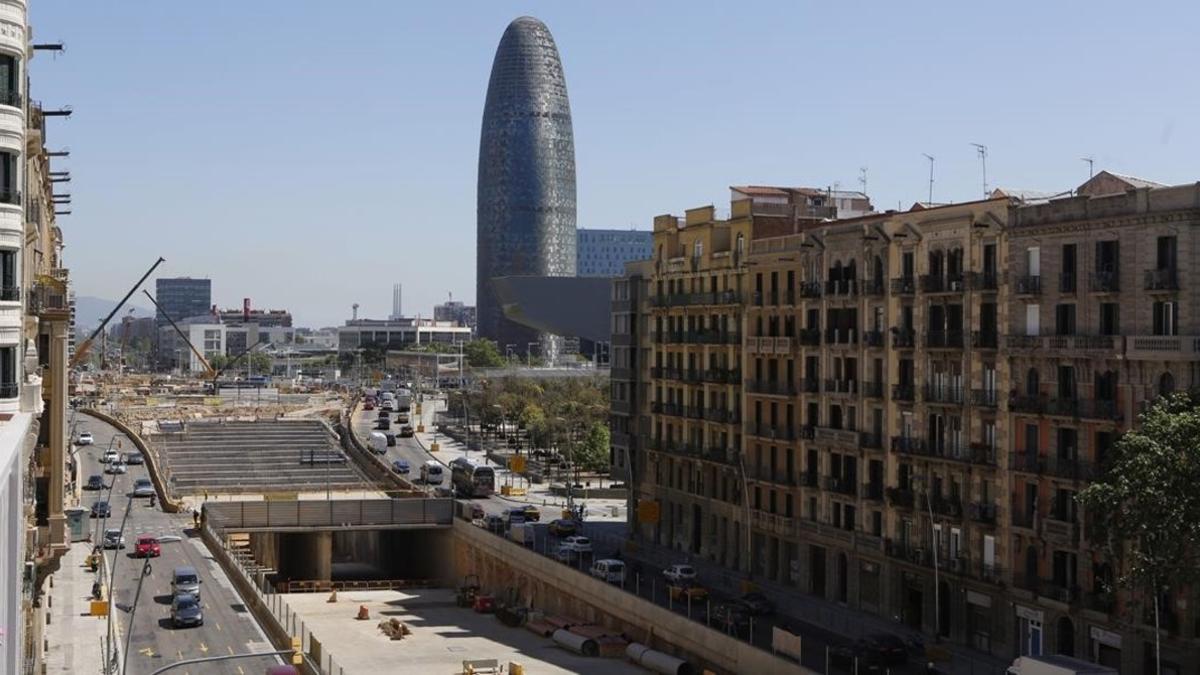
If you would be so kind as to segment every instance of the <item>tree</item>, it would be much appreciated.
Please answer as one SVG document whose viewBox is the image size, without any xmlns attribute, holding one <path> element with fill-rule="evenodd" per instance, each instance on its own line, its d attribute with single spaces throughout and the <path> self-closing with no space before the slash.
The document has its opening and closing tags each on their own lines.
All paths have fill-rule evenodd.
<svg viewBox="0 0 1200 675">
<path fill-rule="evenodd" d="M 1124 434 L 1115 444 L 1100 477 L 1080 493 L 1078 499 L 1089 517 L 1088 538 L 1105 549 L 1111 559 L 1119 562 L 1116 583 L 1136 594 L 1151 594 L 1154 603 L 1156 636 L 1156 660 L 1161 673 L 1161 658 L 1158 631 L 1163 593 L 1200 581 L 1200 505 L 1200 419 L 1200 407 L 1190 396 L 1182 394 L 1158 399 L 1140 418 L 1140 427 Z"/>
<path fill-rule="evenodd" d="M 607 425 L 601 422 L 593 422 L 580 442 L 574 450 L 573 460 L 579 468 L 588 471 L 603 471 L 610 463 L 610 431 Z"/>
<path fill-rule="evenodd" d="M 504 365 L 504 360 L 498 350 L 497 344 L 493 340 L 479 339 L 464 343 L 463 352 L 469 366 L 475 368 L 496 368 Z"/>
</svg>

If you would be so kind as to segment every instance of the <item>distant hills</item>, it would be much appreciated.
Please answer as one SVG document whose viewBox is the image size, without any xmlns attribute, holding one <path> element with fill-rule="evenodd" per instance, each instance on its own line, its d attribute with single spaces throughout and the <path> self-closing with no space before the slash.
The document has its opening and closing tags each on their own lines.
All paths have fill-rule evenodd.
<svg viewBox="0 0 1200 675">
<path fill-rule="evenodd" d="M 75 300 L 76 306 L 76 325 L 77 329 L 90 331 L 96 327 L 99 323 L 116 305 L 118 301 L 90 296 L 77 296 Z M 132 307 L 134 311 L 133 315 L 135 318 L 154 317 L 154 311 L 129 302 L 118 315 L 114 316 L 113 321 L 117 323 Z"/>
</svg>

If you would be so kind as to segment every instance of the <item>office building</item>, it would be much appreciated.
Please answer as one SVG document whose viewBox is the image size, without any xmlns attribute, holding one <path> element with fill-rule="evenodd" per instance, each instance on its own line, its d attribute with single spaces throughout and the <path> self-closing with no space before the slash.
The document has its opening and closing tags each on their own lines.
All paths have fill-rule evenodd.
<svg viewBox="0 0 1200 675">
<path fill-rule="evenodd" d="M 403 318 L 395 320 L 352 319 L 347 321 L 345 325 L 338 328 L 338 351 L 343 352 L 372 347 L 382 349 L 403 349 L 410 346 L 433 343 L 456 344 L 468 341 L 472 338 L 472 330 L 453 322 L 411 318 Z"/>
<path fill-rule="evenodd" d="M 293 318 L 289 310 L 253 309 L 244 308 L 242 309 L 225 309 L 218 312 L 219 322 L 230 326 L 239 326 L 245 324 L 255 324 L 261 327 L 273 327 L 289 328 L 293 326 Z"/>
<path fill-rule="evenodd" d="M 1194 259 L 1200 249 L 1200 187 L 1125 183 L 1107 177 L 1082 186 L 1072 198 L 1024 200 L 1009 197 L 836 220 L 739 198 L 724 221 L 709 207 L 654 219 L 654 257 L 613 284 L 613 476 L 633 469 L 635 536 L 748 573 L 768 588 L 811 594 L 1007 660 L 1022 654 L 1067 654 L 1111 665 L 1125 672 L 1153 672 L 1155 615 L 1149 599 L 1113 588 L 1117 571 L 1088 540 L 1088 524 L 1073 498 L 1098 473 L 1108 450 L 1154 397 L 1200 386 L 1200 355 L 1190 335 L 1200 334 L 1200 320 L 1191 314 Z M 1194 589 L 1168 587 L 1160 601 L 1164 665 L 1180 673 L 1200 667 L 1199 597 Z"/>
<path fill-rule="evenodd" d="M 540 357 L 554 361 L 562 340 L 506 319 L 493 287 L 492 278 L 516 276 L 574 276 L 576 272 L 576 195 L 574 150 L 570 109 L 562 64 L 552 35 L 543 23 L 532 17 L 520 17 L 507 26 L 496 51 L 488 87 L 481 132 L 477 197 L 477 297 L 479 335 L 502 344 L 516 344 L 523 354 L 530 343 L 540 344 Z"/>
<path fill-rule="evenodd" d="M 476 306 L 467 305 L 460 301 L 455 301 L 451 299 L 444 303 L 434 305 L 433 320 L 440 322 L 454 322 L 461 326 L 472 328 L 476 327 Z"/>
<path fill-rule="evenodd" d="M 183 277 L 175 278 L 157 278 L 156 283 L 156 291 L 155 298 L 162 311 L 156 313 L 157 321 L 160 326 L 169 324 L 164 313 L 177 322 L 184 319 L 209 315 L 212 308 L 211 279 Z"/>
<path fill-rule="evenodd" d="M 227 327 L 223 324 L 213 322 L 211 318 L 198 317 L 176 322 L 190 343 L 204 355 L 205 360 L 211 361 L 216 356 L 226 354 Z M 159 328 L 159 358 L 163 367 L 189 373 L 203 373 L 206 369 L 191 347 L 183 340 L 173 327 L 168 325 Z"/>
<path fill-rule="evenodd" d="M 577 229 L 577 275 L 583 277 L 617 277 L 623 275 L 625 262 L 650 259 L 653 237 L 651 232 L 641 230 L 593 229 Z"/>
</svg>

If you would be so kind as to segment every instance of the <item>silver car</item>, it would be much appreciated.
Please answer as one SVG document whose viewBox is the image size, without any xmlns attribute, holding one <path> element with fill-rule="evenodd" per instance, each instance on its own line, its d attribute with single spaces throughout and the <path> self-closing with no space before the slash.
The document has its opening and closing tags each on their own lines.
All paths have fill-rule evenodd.
<svg viewBox="0 0 1200 675">
<path fill-rule="evenodd" d="M 149 478 L 139 478 L 135 480 L 133 488 L 133 497 L 149 497 L 155 495 L 155 489 L 152 482 Z"/>
<path fill-rule="evenodd" d="M 125 540 L 119 529 L 107 529 L 104 534 L 103 545 L 103 549 L 124 549 L 126 545 Z"/>
<path fill-rule="evenodd" d="M 111 474 L 124 474 L 128 471 L 126 465 L 122 462 L 114 461 L 105 468 L 105 472 Z"/>
</svg>

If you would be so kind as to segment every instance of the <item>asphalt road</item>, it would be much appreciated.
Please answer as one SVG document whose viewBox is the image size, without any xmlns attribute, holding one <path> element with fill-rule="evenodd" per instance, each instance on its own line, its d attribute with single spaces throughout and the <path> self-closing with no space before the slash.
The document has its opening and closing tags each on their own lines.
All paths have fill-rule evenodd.
<svg viewBox="0 0 1200 675">
<path fill-rule="evenodd" d="M 191 514 L 166 514 L 159 507 L 150 508 L 148 498 L 134 498 L 125 529 L 126 550 L 106 551 L 106 559 L 115 566 L 113 616 L 122 653 L 126 637 L 132 629 L 126 674 L 147 674 L 174 661 L 210 656 L 268 651 L 272 648 L 225 574 L 221 571 L 198 535 L 193 534 Z M 93 541 L 106 528 L 120 528 L 134 480 L 148 475 L 145 465 L 131 465 L 126 475 L 104 475 L 100 458 L 115 437 L 123 452 L 136 450 L 131 441 L 116 429 L 96 419 L 79 414 L 74 432 L 92 431 L 96 443 L 78 448 L 84 482 L 91 474 L 101 474 L 112 487 L 110 498 L 107 491 L 85 491 L 82 505 L 89 508 L 97 499 L 109 498 L 113 513 L 106 523 L 91 518 Z M 204 626 L 175 629 L 170 623 L 170 579 L 173 568 L 187 564 L 196 568 L 200 576 Z M 174 673 L 252 675 L 279 661 L 265 657 L 181 668 Z M 150 560 L 151 571 L 144 579 L 135 612 L 131 612 L 143 567 L 143 559 L 131 557 L 137 537 L 143 533 L 169 539 L 161 544 L 162 556 Z"/>
</svg>

